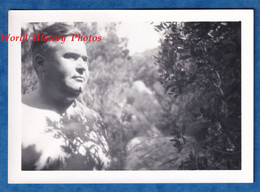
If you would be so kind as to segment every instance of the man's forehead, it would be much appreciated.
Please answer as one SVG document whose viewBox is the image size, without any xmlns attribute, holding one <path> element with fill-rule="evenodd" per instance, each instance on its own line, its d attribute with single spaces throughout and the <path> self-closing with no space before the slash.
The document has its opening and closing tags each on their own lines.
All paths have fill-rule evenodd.
<svg viewBox="0 0 260 192">
<path fill-rule="evenodd" d="M 57 51 L 72 52 L 78 53 L 82 55 L 87 55 L 87 52 L 85 43 L 81 41 L 76 40 L 72 41 L 72 37 L 67 35 L 65 41 L 61 39 L 59 41 L 55 41 L 49 42 L 49 46 Z M 64 36 L 63 38 L 65 38 Z"/>
</svg>

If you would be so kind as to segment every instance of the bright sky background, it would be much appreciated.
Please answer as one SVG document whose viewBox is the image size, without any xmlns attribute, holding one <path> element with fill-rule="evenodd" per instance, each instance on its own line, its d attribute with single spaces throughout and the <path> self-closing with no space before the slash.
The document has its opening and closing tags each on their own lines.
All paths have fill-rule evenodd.
<svg viewBox="0 0 260 192">
<path fill-rule="evenodd" d="M 146 49 L 150 49 L 155 48 L 159 46 L 159 34 L 154 30 L 153 25 L 147 22 L 122 22 L 118 27 L 117 33 L 118 32 L 118 37 L 126 37 L 129 39 L 128 43 L 128 47 L 131 55 L 137 52 L 142 52 L 146 50 Z"/>
</svg>

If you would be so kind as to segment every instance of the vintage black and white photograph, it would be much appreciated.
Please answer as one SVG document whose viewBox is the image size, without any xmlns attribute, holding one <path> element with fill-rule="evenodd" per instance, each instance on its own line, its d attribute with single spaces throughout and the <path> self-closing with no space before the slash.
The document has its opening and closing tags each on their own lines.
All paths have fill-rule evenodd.
<svg viewBox="0 0 260 192">
<path fill-rule="evenodd" d="M 110 172 L 120 171 L 123 177 L 124 172 L 133 171 L 138 174 L 147 171 L 172 171 L 177 175 L 181 173 L 185 178 L 185 172 L 194 174 L 198 171 L 234 171 L 243 171 L 243 163 L 249 161 L 242 158 L 245 152 L 242 140 L 242 129 L 248 129 L 250 136 L 252 128 L 242 126 L 242 119 L 245 114 L 242 110 L 242 65 L 248 65 L 242 62 L 242 20 L 201 20 L 177 20 L 171 19 L 135 21 L 120 20 L 104 21 L 92 19 L 70 20 L 28 20 L 20 25 L 20 48 L 20 99 L 20 139 L 16 146 L 20 143 L 20 154 L 17 167 L 21 173 L 55 174 L 59 175 L 63 172 L 87 171 L 89 175 L 104 170 L 108 176 Z M 250 143 L 253 138 L 247 138 Z"/>
</svg>

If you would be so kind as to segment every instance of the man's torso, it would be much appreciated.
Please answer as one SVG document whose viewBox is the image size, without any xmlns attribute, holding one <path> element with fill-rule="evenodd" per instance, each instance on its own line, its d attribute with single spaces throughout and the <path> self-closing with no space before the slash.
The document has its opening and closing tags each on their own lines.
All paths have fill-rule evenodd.
<svg viewBox="0 0 260 192">
<path fill-rule="evenodd" d="M 108 149 L 108 145 L 105 138 L 102 121 L 98 114 L 83 105 L 76 100 L 68 109 L 65 113 L 61 115 L 52 111 L 39 109 L 23 104 L 22 123 L 22 170 L 92 170 L 107 169 L 110 163 L 110 159 Z"/>
</svg>

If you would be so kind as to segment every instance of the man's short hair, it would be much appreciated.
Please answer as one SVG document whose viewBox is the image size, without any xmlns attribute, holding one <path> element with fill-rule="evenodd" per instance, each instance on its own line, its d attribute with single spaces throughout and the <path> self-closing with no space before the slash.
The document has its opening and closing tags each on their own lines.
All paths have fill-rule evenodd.
<svg viewBox="0 0 260 192">
<path fill-rule="evenodd" d="M 38 31 L 35 33 L 38 37 L 39 34 L 41 39 L 42 35 L 43 37 L 56 36 L 70 36 L 73 34 L 81 34 L 80 30 L 73 26 L 65 23 L 55 23 L 51 25 Z M 37 53 L 46 47 L 49 41 L 32 41 L 32 43 L 31 47 L 33 55 L 36 53 Z"/>
</svg>

